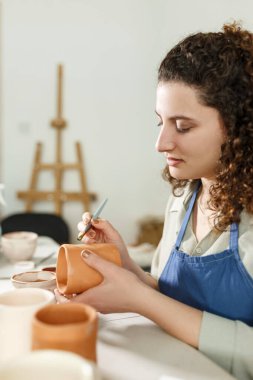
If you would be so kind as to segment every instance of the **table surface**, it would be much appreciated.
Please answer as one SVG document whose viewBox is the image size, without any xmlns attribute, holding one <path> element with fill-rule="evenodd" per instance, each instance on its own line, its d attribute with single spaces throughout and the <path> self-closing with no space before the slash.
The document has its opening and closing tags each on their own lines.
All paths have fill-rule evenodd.
<svg viewBox="0 0 253 380">
<path fill-rule="evenodd" d="M 109 314 L 105 315 L 99 314 L 99 326 L 97 348 L 97 364 L 100 371 L 102 380 L 192 380 L 207 380 L 211 379 L 228 380 L 234 379 L 233 377 L 207 358 L 197 350 L 170 336 L 151 321 L 139 315 L 131 313 L 121 313 L 119 314 Z M 34 269 L 38 269 L 42 266 L 49 266 L 56 263 L 58 244 L 51 239 L 46 237 L 39 237 L 38 246 L 33 258 L 36 265 L 42 258 L 47 256 L 53 252 L 56 252 L 48 261 L 44 261 L 42 265 Z M 8 277 L 15 273 L 14 265 L 10 263 L 0 254 L 0 293 L 14 288 L 13 287 Z"/>
</svg>

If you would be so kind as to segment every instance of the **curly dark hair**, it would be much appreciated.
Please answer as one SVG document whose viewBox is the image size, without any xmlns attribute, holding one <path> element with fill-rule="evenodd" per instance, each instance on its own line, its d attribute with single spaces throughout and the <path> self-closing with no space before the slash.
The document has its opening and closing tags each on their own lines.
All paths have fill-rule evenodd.
<svg viewBox="0 0 253 380">
<path fill-rule="evenodd" d="M 253 214 L 253 34 L 247 30 L 243 30 L 237 22 L 224 25 L 221 32 L 213 33 L 199 33 L 189 36 L 177 44 L 166 56 L 159 67 L 158 76 L 158 82 L 172 81 L 181 82 L 196 89 L 200 102 L 205 105 L 215 108 L 221 115 L 226 133 L 226 140 L 221 149 L 221 155 L 217 166 L 215 183 L 209 188 L 210 195 L 209 208 L 214 211 L 217 230 L 225 230 L 231 223 L 240 221 L 240 213 L 244 208 L 248 213 Z M 163 177 L 172 184 L 174 195 L 181 195 L 184 187 L 190 182 L 193 186 L 197 180 L 177 180 L 170 175 L 168 166 L 163 171 Z"/>
</svg>

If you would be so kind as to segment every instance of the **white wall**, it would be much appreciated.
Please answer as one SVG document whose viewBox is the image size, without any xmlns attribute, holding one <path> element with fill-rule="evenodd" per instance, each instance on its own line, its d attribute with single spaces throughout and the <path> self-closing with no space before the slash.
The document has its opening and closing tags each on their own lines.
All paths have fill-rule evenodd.
<svg viewBox="0 0 253 380">
<path fill-rule="evenodd" d="M 253 4 L 251 0 L 214 0 L 210 2 L 198 0 L 188 1 L 148 0 L 2 0 L 2 95 L 2 114 L 3 140 L 1 145 L 3 162 L 3 181 L 6 186 L 5 196 L 8 204 L 5 214 L 24 210 L 24 203 L 16 198 L 16 191 L 27 189 L 30 177 L 36 141 L 41 141 L 43 145 L 43 160 L 49 162 L 54 159 L 55 131 L 48 122 L 55 116 L 55 104 L 56 64 L 62 62 L 65 68 L 64 89 L 64 115 L 68 122 L 68 128 L 63 132 L 64 158 L 67 162 L 75 161 L 74 142 L 79 140 L 82 144 L 89 190 L 98 194 L 99 200 L 92 205 L 93 211 L 104 197 L 109 197 L 109 202 L 103 213 L 121 232 L 127 242 L 135 241 L 137 220 L 146 215 L 162 215 L 169 189 L 160 176 L 163 160 L 155 151 L 154 146 L 157 133 L 154 111 L 157 67 L 163 56 L 174 43 L 188 33 L 203 30 L 218 30 L 224 22 L 234 18 L 244 20 L 244 25 L 253 30 L 252 16 Z M 71 227 L 74 239 L 76 225 L 83 211 L 80 204 L 72 202 L 64 206 L 64 216 Z M 76 174 L 68 173 L 64 181 L 66 190 L 79 190 L 79 180 Z M 40 179 L 40 189 L 52 189 L 54 181 L 51 174 L 45 172 Z M 53 211 L 52 203 L 36 204 L 35 210 Z"/>
</svg>

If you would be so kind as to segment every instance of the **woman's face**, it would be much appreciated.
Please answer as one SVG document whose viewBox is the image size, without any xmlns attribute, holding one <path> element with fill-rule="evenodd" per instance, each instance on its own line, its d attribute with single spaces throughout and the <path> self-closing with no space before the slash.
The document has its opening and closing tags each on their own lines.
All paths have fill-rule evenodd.
<svg viewBox="0 0 253 380">
<path fill-rule="evenodd" d="M 196 90 L 189 86 L 180 82 L 161 82 L 158 86 L 157 91 L 156 112 L 159 118 L 159 126 L 160 130 L 156 145 L 156 149 L 165 155 L 171 176 L 177 179 L 193 179 L 204 178 L 213 179 L 218 160 L 221 153 L 221 146 L 225 139 L 223 126 L 221 118 L 217 110 L 213 108 L 203 105 L 199 102 Z"/>
</svg>

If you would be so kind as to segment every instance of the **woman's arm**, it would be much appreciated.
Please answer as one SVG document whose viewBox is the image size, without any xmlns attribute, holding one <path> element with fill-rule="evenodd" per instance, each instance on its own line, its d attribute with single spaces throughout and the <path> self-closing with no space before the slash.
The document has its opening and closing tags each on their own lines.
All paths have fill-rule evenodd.
<svg viewBox="0 0 253 380">
<path fill-rule="evenodd" d="M 143 282 L 133 273 L 125 269 L 106 261 L 91 252 L 83 258 L 87 264 L 102 273 L 104 279 L 101 284 L 83 293 L 76 296 L 69 300 L 56 291 L 56 297 L 58 302 L 81 302 L 86 303 L 92 306 L 102 313 L 119 312 L 136 312 L 152 320 L 169 334 L 190 345 L 197 348 L 212 360 L 234 375 L 241 380 L 253 380 L 253 328 L 239 321 L 234 321 L 192 308 L 160 293 L 148 286 Z"/>
<path fill-rule="evenodd" d="M 94 307 L 99 311 L 103 313 L 120 312 L 135 312 L 143 315 L 152 320 L 171 335 L 195 347 L 198 347 L 199 334 L 202 316 L 202 312 L 163 295 L 148 285 L 133 273 L 123 268 L 117 266 L 105 260 L 93 253 L 87 252 L 82 256 L 87 264 L 101 273 L 104 278 L 103 282 L 99 285 L 81 294 L 71 298 L 70 302 L 79 302 L 86 303 Z M 56 292 L 57 302 L 66 302 L 65 298 Z"/>
<path fill-rule="evenodd" d="M 164 295 L 163 294 L 148 287 L 142 289 L 142 300 L 139 304 L 136 311 L 140 314 L 152 320 L 171 335 L 184 342 L 196 348 L 199 348 L 199 340 L 200 330 L 203 312 L 193 308 Z"/>
<path fill-rule="evenodd" d="M 233 321 L 204 311 L 200 332 L 199 345 L 199 350 L 227 371 L 232 373 L 237 378 L 243 380 L 253 380 L 253 328 L 240 321 Z"/>
</svg>

